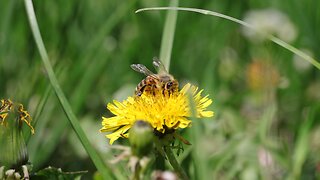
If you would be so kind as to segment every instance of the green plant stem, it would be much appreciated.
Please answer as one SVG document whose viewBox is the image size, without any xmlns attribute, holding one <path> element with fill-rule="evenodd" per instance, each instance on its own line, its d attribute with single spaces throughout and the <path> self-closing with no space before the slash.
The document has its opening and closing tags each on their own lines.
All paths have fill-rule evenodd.
<svg viewBox="0 0 320 180">
<path fill-rule="evenodd" d="M 134 175 L 133 180 L 140 180 L 141 168 L 140 163 L 140 159 L 139 159 L 136 164 L 135 167 Z"/>
<path fill-rule="evenodd" d="M 71 107 L 64 94 L 57 80 L 52 67 L 49 61 L 49 58 L 42 39 L 34 11 L 32 0 L 25 0 L 25 6 L 31 29 L 36 43 L 42 60 L 47 73 L 51 84 L 62 106 L 67 117 L 83 146 L 87 152 L 93 162 L 101 174 L 104 179 L 108 179 L 112 178 L 112 174 L 110 169 L 105 166 L 104 162 L 90 143 L 88 139 L 80 125 L 79 122 L 73 112 Z"/>
<path fill-rule="evenodd" d="M 161 42 L 160 55 L 160 59 L 164 65 L 167 71 L 169 72 L 171 57 L 172 48 L 173 44 L 175 31 L 177 16 L 177 11 L 168 11 L 166 18 Z M 177 0 L 171 0 L 170 5 L 172 7 L 177 7 L 179 3 L 179 1 Z"/>
<path fill-rule="evenodd" d="M 189 179 L 185 172 L 180 165 L 177 160 L 171 148 L 169 147 L 164 147 L 164 150 L 171 165 L 178 174 L 179 175 L 181 179 L 186 180 L 188 180 Z"/>
</svg>

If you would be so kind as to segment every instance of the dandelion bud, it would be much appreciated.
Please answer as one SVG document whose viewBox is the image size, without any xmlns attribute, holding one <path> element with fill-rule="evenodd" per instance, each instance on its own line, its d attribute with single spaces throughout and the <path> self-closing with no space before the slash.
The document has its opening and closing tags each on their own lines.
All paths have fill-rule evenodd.
<svg viewBox="0 0 320 180">
<path fill-rule="evenodd" d="M 132 128 L 130 130 L 130 135 L 129 139 L 133 155 L 140 157 L 146 156 L 152 150 L 153 136 L 153 130 L 149 123 L 145 122 L 147 121 L 137 120 L 139 121 L 136 121 Z"/>
<path fill-rule="evenodd" d="M 33 127 L 30 124 L 31 118 L 27 111 L 24 110 L 23 105 L 19 104 L 12 103 L 10 100 L 6 99 L 7 100 L 1 100 L 0 113 L 0 166 L 5 166 L 6 168 L 10 168 L 19 169 L 20 167 L 28 162 L 28 158 L 26 145 L 23 137 L 22 130 L 22 126 L 25 122 L 31 129 L 32 134 L 34 131 Z"/>
</svg>

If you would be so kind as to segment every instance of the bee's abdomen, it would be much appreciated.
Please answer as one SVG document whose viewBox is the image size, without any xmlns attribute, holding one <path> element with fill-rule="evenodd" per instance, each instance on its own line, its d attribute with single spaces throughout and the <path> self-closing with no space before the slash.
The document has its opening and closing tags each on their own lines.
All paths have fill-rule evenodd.
<svg viewBox="0 0 320 180">
<path fill-rule="evenodd" d="M 146 86 L 145 81 L 144 83 L 145 80 L 145 79 L 141 81 L 137 86 L 135 90 L 135 93 L 137 96 L 141 96 L 144 91 L 144 90 Z"/>
<path fill-rule="evenodd" d="M 144 93 L 154 93 L 154 91 L 157 87 L 157 83 L 158 83 L 157 79 L 151 76 L 148 76 L 140 82 L 136 88 L 135 94 L 138 96 L 140 96 Z"/>
</svg>

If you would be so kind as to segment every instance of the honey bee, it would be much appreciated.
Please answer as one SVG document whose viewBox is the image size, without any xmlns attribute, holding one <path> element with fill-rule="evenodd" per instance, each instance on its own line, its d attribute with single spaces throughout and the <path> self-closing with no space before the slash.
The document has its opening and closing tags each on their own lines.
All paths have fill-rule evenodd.
<svg viewBox="0 0 320 180">
<path fill-rule="evenodd" d="M 158 73 L 156 74 L 151 71 L 143 65 L 141 64 L 132 64 L 131 67 L 134 70 L 147 76 L 146 77 L 146 78 L 141 81 L 137 86 L 135 92 L 135 96 L 140 96 L 144 93 L 150 93 L 154 95 L 155 94 L 155 90 L 161 90 L 164 95 L 168 94 L 169 95 L 177 91 L 178 91 L 178 86 L 179 86 L 178 82 L 173 76 L 168 73 L 161 61 L 154 57 L 153 61 L 153 65 L 157 70 L 158 68 Z"/>
</svg>

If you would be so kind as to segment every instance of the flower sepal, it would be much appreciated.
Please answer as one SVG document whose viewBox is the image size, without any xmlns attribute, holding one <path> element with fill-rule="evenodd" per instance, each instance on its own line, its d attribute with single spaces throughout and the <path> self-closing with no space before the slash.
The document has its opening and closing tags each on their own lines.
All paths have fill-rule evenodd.
<svg viewBox="0 0 320 180">
<path fill-rule="evenodd" d="M 130 135 L 129 140 L 132 154 L 140 158 L 141 158 L 148 155 L 152 150 L 154 138 L 153 129 L 148 122 L 142 120 L 138 120 L 138 122 L 137 120 L 131 129 L 130 129 L 129 133 Z"/>
</svg>

